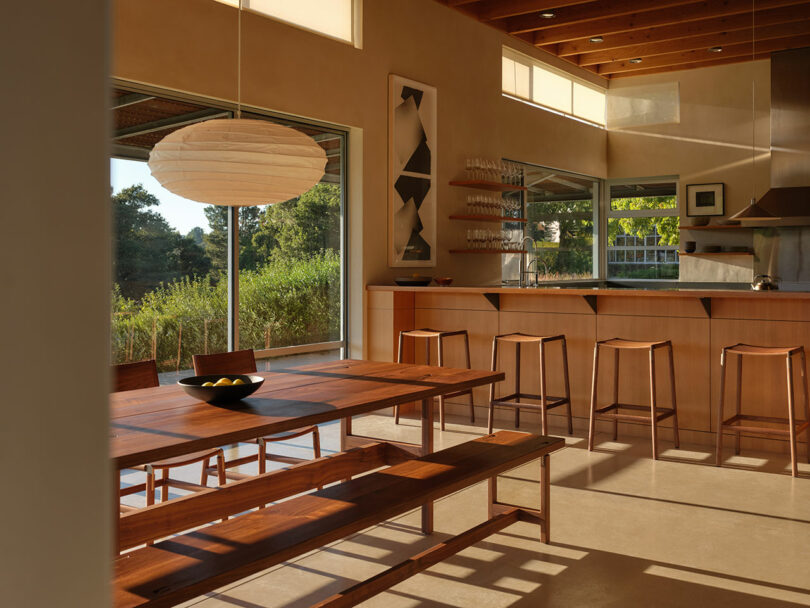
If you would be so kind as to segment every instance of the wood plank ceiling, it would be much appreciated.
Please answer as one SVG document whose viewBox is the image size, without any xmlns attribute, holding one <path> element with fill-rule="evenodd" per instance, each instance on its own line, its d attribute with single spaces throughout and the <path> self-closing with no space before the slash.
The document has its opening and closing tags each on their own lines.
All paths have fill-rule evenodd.
<svg viewBox="0 0 810 608">
<path fill-rule="evenodd" d="M 605 78 L 623 77 L 741 62 L 770 57 L 771 52 L 810 46 L 810 2 L 798 0 L 601 0 L 436 0 L 480 21 Z"/>
</svg>

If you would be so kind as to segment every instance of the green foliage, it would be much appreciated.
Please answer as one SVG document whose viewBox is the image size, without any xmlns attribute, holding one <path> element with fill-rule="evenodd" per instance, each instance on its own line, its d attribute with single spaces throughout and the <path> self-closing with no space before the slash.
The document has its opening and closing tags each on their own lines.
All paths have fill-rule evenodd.
<svg viewBox="0 0 810 608">
<path fill-rule="evenodd" d="M 139 184 L 124 189 L 112 196 L 114 231 L 116 238 L 113 259 L 113 275 L 124 296 L 136 299 L 161 283 L 177 279 L 186 275 L 204 275 L 210 270 L 210 262 L 206 259 L 204 250 L 189 236 L 183 237 L 169 225 L 161 215 L 149 208 L 160 205 L 158 199 Z"/>
<path fill-rule="evenodd" d="M 643 239 L 656 231 L 660 237 L 658 244 L 663 246 L 679 244 L 679 217 L 675 215 L 666 217 L 644 217 L 616 218 L 616 221 L 609 221 L 608 238 L 609 245 L 615 245 L 617 236 L 624 233 Z M 676 200 L 674 196 L 662 196 L 660 197 L 640 197 L 616 199 L 611 200 L 611 207 L 615 210 L 643 210 L 676 209 Z"/>
<path fill-rule="evenodd" d="M 291 259 L 305 258 L 326 250 L 338 251 L 340 247 L 340 187 L 334 184 L 320 183 L 299 197 L 279 204 L 267 206 L 259 219 L 258 229 L 252 234 L 252 245 L 261 259 L 283 257 Z"/>
<path fill-rule="evenodd" d="M 112 358 L 114 363 L 145 359 L 155 357 L 161 370 L 190 368 L 192 354 L 226 350 L 227 322 L 227 288 L 225 280 L 215 283 L 206 278 L 187 277 L 161 286 L 146 294 L 137 302 L 122 295 L 118 284 L 114 287 L 112 301 Z M 307 259 L 274 261 L 255 271 L 240 272 L 240 347 L 260 349 L 340 339 L 340 262 L 338 254 L 328 251 Z"/>
<path fill-rule="evenodd" d="M 540 280 L 552 280 L 588 277 L 592 276 L 593 262 L 593 204 L 591 199 L 562 201 L 539 201 L 527 203 L 527 213 L 528 219 L 526 233 L 537 241 L 537 267 L 540 272 Z"/>
</svg>

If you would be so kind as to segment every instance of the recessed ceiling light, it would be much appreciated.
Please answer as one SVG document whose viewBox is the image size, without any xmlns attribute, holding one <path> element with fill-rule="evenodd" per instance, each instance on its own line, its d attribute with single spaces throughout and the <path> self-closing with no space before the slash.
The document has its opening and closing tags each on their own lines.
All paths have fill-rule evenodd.
<svg viewBox="0 0 810 608">
<path fill-rule="evenodd" d="M 556 17 L 556 13 L 553 11 L 544 11 L 539 13 L 539 16 L 544 19 L 551 19 Z"/>
<path fill-rule="evenodd" d="M 591 37 L 589 40 L 590 43 L 600 43 L 604 40 L 602 36 L 593 36 L 595 37 Z"/>
<path fill-rule="evenodd" d="M 629 63 L 634 64 L 638 64 L 642 62 L 642 58 L 631 58 L 633 59 L 629 59 Z"/>
<path fill-rule="evenodd" d="M 723 51 L 723 47 L 721 46 L 715 46 L 709 48 L 708 51 L 714 53 L 719 53 Z"/>
</svg>

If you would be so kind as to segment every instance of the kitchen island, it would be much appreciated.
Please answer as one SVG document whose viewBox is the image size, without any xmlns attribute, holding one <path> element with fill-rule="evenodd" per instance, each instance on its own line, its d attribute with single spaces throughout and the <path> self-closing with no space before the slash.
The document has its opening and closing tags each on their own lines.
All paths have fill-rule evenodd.
<svg viewBox="0 0 810 608">
<path fill-rule="evenodd" d="M 589 406 L 594 342 L 615 337 L 642 340 L 669 340 L 673 341 L 679 420 L 683 440 L 707 445 L 714 443 L 715 416 L 719 398 L 720 354 L 723 347 L 739 343 L 766 345 L 802 345 L 810 349 L 810 293 L 693 287 L 646 288 L 637 286 L 552 286 L 548 287 L 408 287 L 373 285 L 367 287 L 367 331 L 368 359 L 395 361 L 398 331 L 423 327 L 469 331 L 472 367 L 482 369 L 490 368 L 492 336 L 517 331 L 540 335 L 563 334 L 567 335 L 573 412 L 578 430 L 586 430 Z M 767 361 L 743 368 L 743 406 L 748 414 L 786 416 L 786 381 L 783 361 Z M 621 401 L 649 403 L 646 353 L 622 353 Z M 537 392 L 538 355 L 526 349 L 521 366 L 524 382 L 528 379 L 530 392 Z M 787 442 L 779 439 L 743 437 L 742 448 L 787 451 Z M 547 365 L 550 394 L 561 389 L 562 378 L 556 353 L 549 353 Z M 599 388 L 602 405 L 608 401 L 608 383 L 612 378 L 612 361 L 605 360 Z M 459 366 L 464 359 L 459 346 L 448 341 L 445 347 L 446 365 Z M 511 386 L 514 370 L 514 355 L 506 351 L 499 361 L 508 378 L 501 386 Z M 482 420 L 488 400 L 487 388 L 476 389 L 475 402 Z M 423 348 L 414 349 L 406 342 L 404 361 L 424 362 Z M 659 362 L 655 373 L 659 387 L 668 387 L 665 362 Z M 801 378 L 797 368 L 795 378 L 798 416 L 802 418 Z M 727 385 L 727 408 L 733 408 L 737 388 L 733 381 Z M 648 429 L 626 423 L 619 431 L 648 434 Z M 525 427 L 528 431 L 539 423 L 527 413 Z M 608 422 L 604 424 L 596 441 L 607 438 Z M 667 391 L 663 391 L 661 406 L 669 407 Z M 665 429 L 661 434 L 665 446 L 669 435 Z M 450 405 L 450 412 L 464 405 Z"/>
</svg>

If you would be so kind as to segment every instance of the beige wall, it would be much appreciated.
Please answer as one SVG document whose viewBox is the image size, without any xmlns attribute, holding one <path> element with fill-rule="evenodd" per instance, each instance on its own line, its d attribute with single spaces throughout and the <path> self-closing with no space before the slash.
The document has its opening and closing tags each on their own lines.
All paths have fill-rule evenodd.
<svg viewBox="0 0 810 608">
<path fill-rule="evenodd" d="M 107 6 L 106 0 L 91 0 L 75 3 L 17 3 L 4 11 L 0 27 L 0 80 L 4 85 L 0 116 L 0 182 L 2 186 L 1 248 L 3 295 L 0 313 L 0 366 L 3 376 L 0 431 L 0 466 L 4 485 L 0 502 L 0 605 L 17 608 L 82 608 L 110 606 L 109 588 L 112 512 L 108 448 L 108 420 L 109 232 Z"/>
<path fill-rule="evenodd" d="M 610 90 L 678 81 L 680 89 L 680 123 L 608 131 L 607 141 L 608 174 L 611 179 L 669 175 L 679 175 L 679 199 L 681 203 L 681 225 L 688 225 L 686 184 L 725 183 L 725 217 L 730 216 L 748 205 L 753 192 L 759 197 L 769 189 L 770 179 L 770 61 L 758 61 L 665 73 L 656 75 L 616 79 L 610 82 Z M 721 281 L 744 282 L 753 279 L 753 256 L 687 257 L 681 258 L 681 281 Z M 683 231 L 682 241 L 695 240 L 699 251 L 704 244 L 752 246 L 752 231 Z M 752 116 L 756 116 L 756 162 L 752 166 Z M 755 87 L 756 112 L 752 114 L 752 81 Z"/>
<path fill-rule="evenodd" d="M 610 90 L 677 81 L 680 86 L 680 123 L 610 131 L 607 138 L 608 174 L 611 179 L 663 175 L 680 175 L 681 217 L 685 217 L 686 184 L 725 182 L 726 215 L 732 215 L 749 203 L 753 187 L 758 198 L 769 189 L 769 155 L 770 61 L 758 61 L 611 80 Z M 752 79 L 756 88 L 756 171 L 752 170 Z"/>
<path fill-rule="evenodd" d="M 550 57 L 431 0 L 365 0 L 362 50 L 249 13 L 243 15 L 243 101 L 256 106 L 362 129 L 362 284 L 390 282 L 392 278 L 420 270 L 387 268 L 387 119 L 388 73 L 394 73 L 438 87 L 438 264 L 429 274 L 454 276 L 459 283 L 478 283 L 500 279 L 500 259 L 495 256 L 450 255 L 447 250 L 463 243 L 468 225 L 446 219 L 462 205 L 466 191 L 446 185 L 449 180 L 463 176 L 464 159 L 470 156 L 505 157 L 603 177 L 607 174 L 604 132 L 500 96 L 501 45 L 506 43 L 538 56 Z M 236 9 L 210 0 L 119 0 L 115 1 L 113 74 L 117 77 L 228 100 L 236 99 Z M 356 255 L 351 267 L 355 274 L 361 268 Z"/>
</svg>

